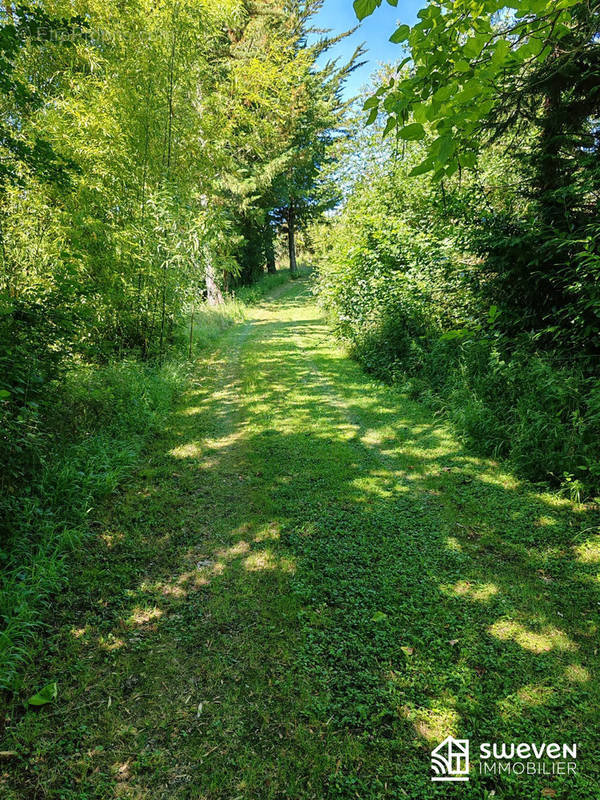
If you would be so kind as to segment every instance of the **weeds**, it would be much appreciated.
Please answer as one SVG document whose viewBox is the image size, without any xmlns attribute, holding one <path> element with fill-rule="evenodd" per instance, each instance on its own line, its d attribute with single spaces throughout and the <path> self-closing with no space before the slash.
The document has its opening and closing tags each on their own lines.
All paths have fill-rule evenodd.
<svg viewBox="0 0 600 800">
<path fill-rule="evenodd" d="M 68 558 L 95 525 L 94 508 L 121 485 L 138 461 L 143 447 L 161 428 L 177 397 L 186 387 L 191 367 L 182 354 L 161 366 L 128 360 L 104 366 L 76 365 L 52 385 L 52 401 L 46 408 L 37 406 L 28 423 L 33 433 L 29 439 L 25 466 L 23 453 L 11 453 L 16 479 L 6 481 L 0 504 L 0 528 L 3 532 L 1 551 L 0 614 L 4 624 L 0 633 L 0 688 L 15 689 L 19 684 L 19 670 L 29 657 L 31 638 L 41 625 L 52 596 L 66 581 Z M 194 315 L 193 354 L 207 352 L 216 344 L 225 330 L 243 319 L 248 305 L 288 279 L 287 271 L 267 277 L 249 290 L 241 290 L 221 307 L 202 306 Z"/>
<path fill-rule="evenodd" d="M 145 451 L 134 474 L 94 514 L 95 532 L 72 555 L 69 583 L 52 604 L 52 624 L 36 644 L 21 687 L 6 715 L 5 749 L 16 753 L 9 770 L 0 770 L 0 795 L 7 800 L 104 800 L 115 797 L 145 800 L 283 800 L 341 800 L 440 799 L 454 796 L 454 789 L 432 783 L 430 751 L 449 735 L 472 740 L 471 779 L 455 791 L 464 800 L 597 799 L 599 790 L 597 609 L 600 548 L 597 511 L 522 484 L 496 464 L 467 454 L 446 422 L 392 388 L 370 378 L 340 350 L 302 284 L 293 283 L 278 299 L 247 312 L 246 324 L 228 328 L 218 347 L 194 363 L 195 377 Z M 578 742 L 577 775 L 479 774 L 476 754 L 482 741 Z M 56 681 L 59 696 L 40 709 L 24 709 L 23 703 Z"/>
</svg>

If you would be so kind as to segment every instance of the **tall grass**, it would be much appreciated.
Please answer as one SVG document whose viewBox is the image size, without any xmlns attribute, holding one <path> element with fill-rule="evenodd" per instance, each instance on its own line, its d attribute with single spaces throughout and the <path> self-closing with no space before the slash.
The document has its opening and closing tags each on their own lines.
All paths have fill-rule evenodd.
<svg viewBox="0 0 600 800">
<path fill-rule="evenodd" d="M 185 387 L 194 365 L 188 360 L 189 332 L 181 331 L 179 352 L 162 366 L 127 360 L 107 365 L 72 365 L 61 382 L 48 387 L 49 398 L 35 420 L 37 432 L 27 457 L 28 465 L 18 481 L 6 484 L 0 503 L 0 520 L 5 528 L 0 550 L 0 615 L 3 624 L 0 633 L 0 688 L 11 689 L 18 685 L 19 668 L 28 657 L 31 639 L 44 623 L 53 595 L 68 578 L 68 556 L 90 532 L 98 504 L 116 490 L 139 461 L 145 443 L 161 429 L 177 397 Z M 201 306 L 194 311 L 192 354 L 199 355 L 215 347 L 226 329 L 244 319 L 248 306 L 288 279 L 288 272 L 266 277 L 251 288 L 239 290 L 218 307 Z M 18 454 L 12 453 L 12 463 L 18 463 Z"/>
<path fill-rule="evenodd" d="M 396 376 L 413 394 L 424 398 L 450 417 L 464 440 L 480 452 L 507 459 L 518 473 L 529 480 L 547 482 L 566 491 L 573 500 L 579 501 L 587 496 L 600 494 L 600 383 L 576 365 L 559 364 L 551 354 L 537 352 L 517 343 L 500 340 L 471 338 L 461 342 L 431 341 L 422 350 L 420 363 L 414 365 L 410 376 L 406 371 Z"/>
<path fill-rule="evenodd" d="M 266 274 L 257 282 L 249 286 L 241 287 L 235 290 L 234 297 L 240 302 L 246 305 L 251 305 L 259 302 L 266 294 L 290 280 L 290 275 L 289 270 L 281 270 L 272 274 Z"/>
<path fill-rule="evenodd" d="M 0 637 L 0 688 L 12 688 L 19 666 L 27 657 L 29 636 L 38 628 L 51 595 L 66 578 L 65 560 L 90 529 L 94 506 L 116 489 L 135 463 L 147 438 L 159 429 L 185 379 L 186 369 L 182 364 L 171 363 L 159 368 L 128 361 L 103 367 L 80 366 L 70 370 L 42 420 L 49 432 L 39 456 L 39 467 L 30 474 L 28 485 L 3 499 L 5 516 L 13 521 L 3 551 L 4 559 L 1 584 L 0 611 L 4 624 Z"/>
<path fill-rule="evenodd" d="M 377 323 L 345 325 L 344 338 L 355 357 L 372 373 L 399 386 L 413 398 L 422 400 L 451 419 L 462 439 L 478 453 L 508 460 L 517 473 L 528 479 L 561 488 L 577 501 L 600 494 L 600 385 L 597 378 L 576 365 L 560 364 L 552 354 L 537 352 L 529 341 L 516 342 L 501 336 L 470 335 L 448 339 L 440 332 L 424 325 L 396 305 L 392 312 Z"/>
</svg>

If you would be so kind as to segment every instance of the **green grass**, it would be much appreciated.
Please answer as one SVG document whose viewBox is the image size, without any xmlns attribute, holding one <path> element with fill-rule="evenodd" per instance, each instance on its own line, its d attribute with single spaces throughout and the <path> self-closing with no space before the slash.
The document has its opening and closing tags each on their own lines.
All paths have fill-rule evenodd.
<svg viewBox="0 0 600 800">
<path fill-rule="evenodd" d="M 10 536 L 4 545 L 0 600 L 0 613 L 4 622 L 0 638 L 0 688 L 13 687 L 19 684 L 19 667 L 30 658 L 31 639 L 49 613 L 52 595 L 69 577 L 65 558 L 79 547 L 84 537 L 96 523 L 94 506 L 117 489 L 138 459 L 144 442 L 159 430 L 172 407 L 175 396 L 186 385 L 184 365 L 171 363 L 159 369 L 132 362 L 123 362 L 106 367 L 79 367 L 72 370 L 55 396 L 55 407 L 43 417 L 43 423 L 50 431 L 38 453 L 39 465 L 31 474 L 22 494 L 8 493 L 2 501 L 4 515 L 12 520 Z"/>
<path fill-rule="evenodd" d="M 0 796 L 9 800 L 105 800 L 112 797 L 187 800 L 462 797 L 471 799 L 597 798 L 600 792 L 597 631 L 599 538 L 597 509 L 533 490 L 495 463 L 466 454 L 445 422 L 433 418 L 429 410 L 370 378 L 338 348 L 301 280 L 246 313 L 245 321 L 224 331 L 217 349 L 198 357 L 189 387 L 129 479 L 95 515 L 95 536 L 70 557 L 69 583 L 53 605 L 51 624 L 7 716 L 3 749 L 17 752 L 0 772 Z M 440 786 L 430 782 L 429 750 L 450 733 L 480 741 L 578 742 L 580 756 L 577 777 L 479 777 L 475 765 L 468 785 Z M 58 684 L 58 700 L 36 711 L 18 703 L 54 679 Z"/>
<path fill-rule="evenodd" d="M 251 305 L 260 301 L 265 295 L 281 286 L 290 280 L 290 274 L 289 269 L 280 270 L 271 274 L 267 273 L 257 282 L 250 286 L 244 287 L 240 287 L 234 290 L 233 297 L 239 301 L 247 305 Z M 302 273 L 306 273 L 306 268 L 302 268 Z"/>
<path fill-rule="evenodd" d="M 68 565 L 65 560 L 97 524 L 94 506 L 117 490 L 138 461 L 144 444 L 161 430 L 177 396 L 188 383 L 190 365 L 176 352 L 164 366 L 125 361 L 104 367 L 79 365 L 72 368 L 63 383 L 51 388 L 48 407 L 41 412 L 36 426 L 44 431 L 36 446 L 35 459 L 40 465 L 30 473 L 28 483 L 20 494 L 14 485 L 0 501 L 0 518 L 8 519 L 9 536 L 1 545 L 0 613 L 3 623 L 0 639 L 0 690 L 20 685 L 19 670 L 30 657 L 31 639 L 48 615 L 53 595 L 68 579 Z M 249 304 L 289 280 L 289 272 L 283 270 L 275 275 L 267 275 L 252 287 L 240 290 L 215 309 L 205 305 L 195 310 L 192 354 L 206 353 L 215 347 L 225 331 L 245 318 Z"/>
<path fill-rule="evenodd" d="M 266 274 L 253 285 L 238 287 L 226 296 L 224 304 L 213 307 L 204 304 L 198 308 L 194 308 L 194 318 L 192 354 L 197 355 L 214 347 L 218 342 L 224 331 L 233 325 L 245 321 L 249 307 L 259 302 L 265 295 L 283 285 L 290 280 L 289 270 L 279 270 L 273 274 Z M 181 347 L 189 346 L 189 328 L 181 333 Z"/>
</svg>

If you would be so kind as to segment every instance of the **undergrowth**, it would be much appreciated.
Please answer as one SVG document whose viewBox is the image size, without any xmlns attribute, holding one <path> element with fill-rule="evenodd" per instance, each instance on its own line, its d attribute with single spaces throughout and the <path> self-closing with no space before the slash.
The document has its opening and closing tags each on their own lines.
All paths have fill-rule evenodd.
<svg viewBox="0 0 600 800">
<path fill-rule="evenodd" d="M 533 328 L 506 324 L 507 308 L 486 294 L 489 277 L 472 253 L 461 251 L 445 226 L 440 232 L 423 224 L 417 228 L 409 212 L 416 213 L 404 195 L 393 210 L 377 208 L 378 197 L 356 198 L 357 210 L 350 204 L 328 227 L 315 232 L 318 264 L 317 292 L 340 339 L 371 374 L 405 388 L 411 398 L 424 400 L 449 416 L 460 436 L 478 453 L 507 459 L 520 476 L 564 490 L 576 502 L 600 494 L 600 400 L 597 357 L 573 346 L 552 346 Z"/>
<path fill-rule="evenodd" d="M 369 371 L 403 388 L 411 398 L 425 401 L 437 411 L 448 416 L 463 440 L 479 453 L 508 460 L 517 473 L 534 482 L 544 482 L 559 488 L 577 502 L 600 493 L 599 441 L 600 437 L 600 392 L 598 381 L 576 365 L 560 364 L 549 355 L 507 342 L 501 338 L 468 336 L 447 340 L 440 334 L 415 338 L 392 350 L 384 327 L 363 338 L 359 332 L 349 341 L 354 354 Z M 399 330 L 407 330 L 400 317 L 395 323 Z"/>
<path fill-rule="evenodd" d="M 60 378 L 46 385 L 44 394 L 17 410 L 6 400 L 0 406 L 3 433 L 0 439 L 0 451 L 6 468 L 1 478 L 0 513 L 0 615 L 3 623 L 0 635 L 0 689 L 16 689 L 19 682 L 19 668 L 29 658 L 30 642 L 56 592 L 65 582 L 69 555 L 94 527 L 94 508 L 120 486 L 133 469 L 146 442 L 160 430 L 176 399 L 187 383 L 190 367 L 187 336 L 182 330 L 178 341 L 179 347 L 163 365 L 128 359 L 106 365 L 70 364 Z M 193 357 L 215 348 L 223 331 L 244 318 L 245 308 L 288 279 L 288 272 L 280 272 L 228 297 L 222 306 L 212 308 L 204 305 L 195 310 L 192 349 Z"/>
</svg>

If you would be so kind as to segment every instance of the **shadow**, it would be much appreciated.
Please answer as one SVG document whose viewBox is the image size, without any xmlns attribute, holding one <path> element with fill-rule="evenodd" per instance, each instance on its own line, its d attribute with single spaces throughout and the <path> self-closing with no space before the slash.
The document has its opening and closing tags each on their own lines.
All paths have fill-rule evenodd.
<svg viewBox="0 0 600 800">
<path fill-rule="evenodd" d="M 468 786 L 439 786 L 431 783 L 429 751 L 449 734 L 478 741 L 578 742 L 581 758 L 576 776 L 551 776 L 554 797 L 596 797 L 600 782 L 593 754 L 598 732 L 598 512 L 534 490 L 489 460 L 474 458 L 461 448 L 448 427 L 423 408 L 366 377 L 333 343 L 318 311 L 305 301 L 306 286 L 298 284 L 277 300 L 261 303 L 252 320 L 226 334 L 218 351 L 198 365 L 197 379 L 142 466 L 98 519 L 98 535 L 74 560 L 69 588 L 58 600 L 36 666 L 25 679 L 32 685 L 40 674 L 60 682 L 60 705 L 39 714 L 12 709 L 9 745 L 27 754 L 4 784 L 16 797 L 283 798 L 485 797 L 537 797 L 550 780 L 544 776 L 481 776 L 474 768 Z"/>
</svg>

